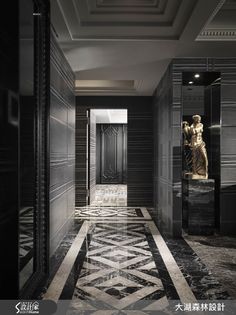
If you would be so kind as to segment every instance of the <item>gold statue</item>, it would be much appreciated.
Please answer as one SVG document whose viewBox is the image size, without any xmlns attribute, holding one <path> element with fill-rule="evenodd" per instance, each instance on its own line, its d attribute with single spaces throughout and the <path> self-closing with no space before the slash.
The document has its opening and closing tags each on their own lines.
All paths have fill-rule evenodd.
<svg viewBox="0 0 236 315">
<path fill-rule="evenodd" d="M 202 138 L 203 129 L 203 125 L 201 122 L 201 116 L 197 115 L 193 115 L 195 116 L 192 116 L 193 120 L 193 122 L 191 126 L 189 126 L 188 122 L 184 121 L 182 125 L 183 129 L 184 139 L 184 144 L 185 148 L 190 146 L 191 152 L 191 178 L 194 179 L 207 179 L 208 177 L 208 161 L 207 154 L 205 146 L 205 143 Z"/>
</svg>

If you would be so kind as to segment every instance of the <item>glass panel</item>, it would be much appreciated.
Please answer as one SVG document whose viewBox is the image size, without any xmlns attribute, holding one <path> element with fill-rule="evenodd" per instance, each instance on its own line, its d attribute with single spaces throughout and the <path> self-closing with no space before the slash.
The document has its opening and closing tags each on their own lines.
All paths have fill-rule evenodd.
<svg viewBox="0 0 236 315">
<path fill-rule="evenodd" d="M 204 178 L 205 174 L 205 170 L 202 168 L 206 168 L 206 178 L 218 179 L 220 169 L 219 168 L 219 164 L 220 154 L 219 150 L 220 146 L 219 140 L 220 122 L 220 73 L 216 72 L 185 72 L 183 75 L 182 98 L 183 104 L 183 115 L 182 120 L 186 130 L 190 128 L 189 136 L 183 131 L 183 152 L 185 155 L 183 169 L 183 177 L 199 176 L 199 179 Z M 199 148 L 199 154 L 196 152 L 198 160 L 194 164 L 195 157 L 194 153 L 195 147 Z M 207 163 L 204 163 L 204 154 L 205 150 L 207 154 Z M 202 130 L 196 128 L 192 130 L 193 126 L 203 126 Z M 194 120 L 198 119 L 199 123 L 195 124 Z M 196 136 L 194 135 L 194 131 L 196 132 Z M 200 164 L 202 160 L 202 167 Z"/>
<path fill-rule="evenodd" d="M 21 0 L 20 3 L 20 73 L 19 81 L 20 95 L 20 197 L 19 230 L 19 245 L 20 267 L 20 289 L 22 287 L 32 274 L 34 270 L 34 229 L 35 195 L 35 141 L 34 137 L 35 121 L 34 69 L 34 5 L 33 1 L 25 0 Z"/>
<path fill-rule="evenodd" d="M 198 231 L 192 229 L 189 233 L 212 233 L 214 227 L 219 227 L 219 206 L 220 184 L 220 131 L 221 123 L 220 108 L 221 73 L 217 72 L 184 72 L 182 86 L 182 103 L 183 107 L 182 126 L 183 135 L 182 150 L 182 159 L 183 163 L 182 167 L 183 189 L 183 228 L 189 227 L 190 221 L 192 225 L 199 223 Z M 201 201 L 198 197 L 201 196 Z M 193 210 L 198 208 L 198 211 Z"/>
</svg>

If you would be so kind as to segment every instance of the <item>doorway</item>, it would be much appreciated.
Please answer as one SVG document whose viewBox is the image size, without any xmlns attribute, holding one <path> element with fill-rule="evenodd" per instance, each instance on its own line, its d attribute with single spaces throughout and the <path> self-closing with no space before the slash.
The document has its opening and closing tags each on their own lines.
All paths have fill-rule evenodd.
<svg viewBox="0 0 236 315">
<path fill-rule="evenodd" d="M 88 130 L 89 134 L 88 149 L 88 166 L 89 172 L 88 176 L 89 198 L 89 206 L 127 206 L 127 109 L 96 109 L 89 112 L 89 126 Z"/>
</svg>

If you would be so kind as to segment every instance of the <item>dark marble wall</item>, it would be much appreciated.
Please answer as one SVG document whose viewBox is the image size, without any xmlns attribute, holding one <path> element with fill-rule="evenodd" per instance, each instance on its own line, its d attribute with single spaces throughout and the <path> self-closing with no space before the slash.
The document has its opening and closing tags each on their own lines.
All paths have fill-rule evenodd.
<svg viewBox="0 0 236 315">
<path fill-rule="evenodd" d="M 182 109 L 182 72 L 188 71 L 197 72 L 212 71 L 217 72 L 221 72 L 221 125 L 219 126 L 221 135 L 220 148 L 220 192 L 219 201 L 220 205 L 218 215 L 220 231 L 225 234 L 236 233 L 236 212 L 234 211 L 236 202 L 236 93 L 236 59 L 190 58 L 183 59 L 174 59 L 168 69 L 157 89 L 154 95 L 154 107 L 155 141 L 155 179 L 154 183 L 155 195 L 154 193 L 155 206 L 161 220 L 160 228 L 168 234 L 175 236 L 181 235 L 182 219 L 182 204 L 181 195 L 182 191 L 181 172 L 182 167 L 181 158 L 181 131 Z M 166 126 L 162 126 L 164 120 Z M 166 125 L 171 129 L 167 130 Z M 169 171 L 169 176 L 167 173 L 167 168 Z M 165 172 L 163 176 L 161 172 Z"/>
<path fill-rule="evenodd" d="M 153 131 L 152 108 L 152 97 L 146 97 L 91 97 L 84 97 L 76 97 L 76 205 L 81 206 L 86 205 L 86 128 L 87 120 L 86 113 L 87 109 L 94 109 L 98 108 L 102 109 L 128 109 L 128 138 L 127 151 L 128 156 L 127 161 L 128 176 L 127 180 L 128 186 L 128 206 L 152 206 L 153 202 Z"/>
<path fill-rule="evenodd" d="M 156 211 L 158 214 L 159 227 L 163 233 L 173 236 L 179 236 L 181 233 L 181 208 L 182 210 L 181 199 L 179 193 L 181 185 L 180 186 L 181 164 L 181 158 L 180 142 L 181 138 L 180 123 L 181 119 L 180 114 L 180 102 L 173 98 L 173 81 L 177 80 L 173 76 L 172 63 L 168 68 L 155 93 L 154 98 L 154 139 L 155 144 L 154 149 L 154 165 L 155 169 L 154 176 L 154 203 Z"/>
<path fill-rule="evenodd" d="M 19 33 L 18 26 L 19 21 L 18 17 L 19 13 L 18 2 L 14 1 L 9 1 L 4 4 L 0 11 L 0 70 L 0 238 L 2 255 L 0 265 L 0 299 L 18 299 L 18 203 L 19 199 L 18 192 L 18 130 L 18 91 L 19 61 Z"/>
<path fill-rule="evenodd" d="M 193 179 L 184 179 L 182 183 L 183 187 L 183 201 L 182 199 L 183 207 L 183 218 L 186 225 L 186 232 L 190 235 L 209 235 L 214 234 L 215 220 L 214 221 L 215 213 L 215 199 L 214 201 L 215 179 L 203 179 L 199 180 Z"/>
<path fill-rule="evenodd" d="M 74 85 L 74 75 L 70 67 L 58 45 L 54 37 L 51 35 L 51 65 L 50 69 L 51 73 L 50 96 L 50 252 L 51 256 L 68 230 L 71 222 L 71 218 L 74 212 L 74 201 L 75 189 L 74 185 L 75 161 L 75 108 Z"/>
</svg>

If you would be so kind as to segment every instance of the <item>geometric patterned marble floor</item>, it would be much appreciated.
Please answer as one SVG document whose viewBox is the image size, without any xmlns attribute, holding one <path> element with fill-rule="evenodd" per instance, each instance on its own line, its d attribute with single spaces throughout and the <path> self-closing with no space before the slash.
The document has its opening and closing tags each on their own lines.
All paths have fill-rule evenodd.
<svg viewBox="0 0 236 315">
<path fill-rule="evenodd" d="M 61 300 L 71 300 L 68 314 L 102 314 L 117 314 L 118 309 L 123 314 L 148 314 L 154 310 L 164 310 L 169 304 L 168 300 L 196 301 L 195 297 L 185 279 L 146 208 L 104 207 L 76 207 L 75 220 L 82 223 L 81 228 L 57 273 L 43 298 L 56 301 Z M 67 267 L 70 260 L 71 266 Z"/>
<path fill-rule="evenodd" d="M 96 185 L 95 197 L 93 203 L 92 201 L 92 206 L 101 206 L 105 207 L 112 206 L 127 206 L 127 185 L 115 184 L 117 185 L 107 185 L 104 184 L 100 185 Z"/>
<path fill-rule="evenodd" d="M 151 220 L 151 217 L 148 212 L 146 208 L 123 207 L 104 207 L 90 206 L 86 206 L 84 207 L 76 207 L 75 210 L 75 219 L 90 219 L 90 220 L 94 219 L 98 219 L 102 217 L 106 218 L 122 218 L 122 217 L 128 220 L 134 218 L 137 220 L 142 219 L 140 220 L 147 219 Z"/>
<path fill-rule="evenodd" d="M 144 224 L 140 223 L 129 223 L 125 225 L 122 223 L 111 224 L 97 223 L 93 228 L 93 236 L 88 249 L 73 295 L 72 307 L 75 311 L 79 308 L 88 310 L 92 308 L 96 309 L 97 301 L 101 305 L 102 303 L 104 309 L 114 308 L 115 309 L 125 309 L 129 306 L 134 304 L 142 299 L 147 299 L 154 302 L 157 301 L 162 305 L 167 304 L 167 298 L 148 243 L 147 235 L 148 231 Z"/>
<path fill-rule="evenodd" d="M 185 267 L 182 260 L 183 252 L 188 252 L 182 243 L 177 246 L 178 250 L 174 253 L 170 249 L 176 245 L 172 242 L 166 242 L 161 235 L 148 210 L 144 207 L 134 207 L 112 206 L 106 207 L 93 205 L 85 207 L 79 207 L 75 209 L 75 223 L 79 228 L 70 244 L 68 251 L 49 285 L 43 298 L 52 300 L 56 302 L 67 300 L 69 304 L 66 315 L 88 314 L 95 315 L 115 315 L 120 314 L 124 315 L 171 314 L 169 307 L 172 302 L 177 300 L 183 303 L 197 303 L 196 283 L 203 281 L 201 290 L 219 290 L 219 286 L 197 259 L 194 253 L 190 252 L 190 258 Z M 196 261 L 203 271 L 199 270 L 197 274 L 198 281 L 194 278 L 194 287 L 191 286 L 191 278 L 184 268 L 194 265 Z M 224 291 L 220 297 L 227 298 L 227 294 Z M 205 292 L 200 292 L 202 298 Z M 181 266 L 176 261 L 181 261 Z"/>
</svg>

